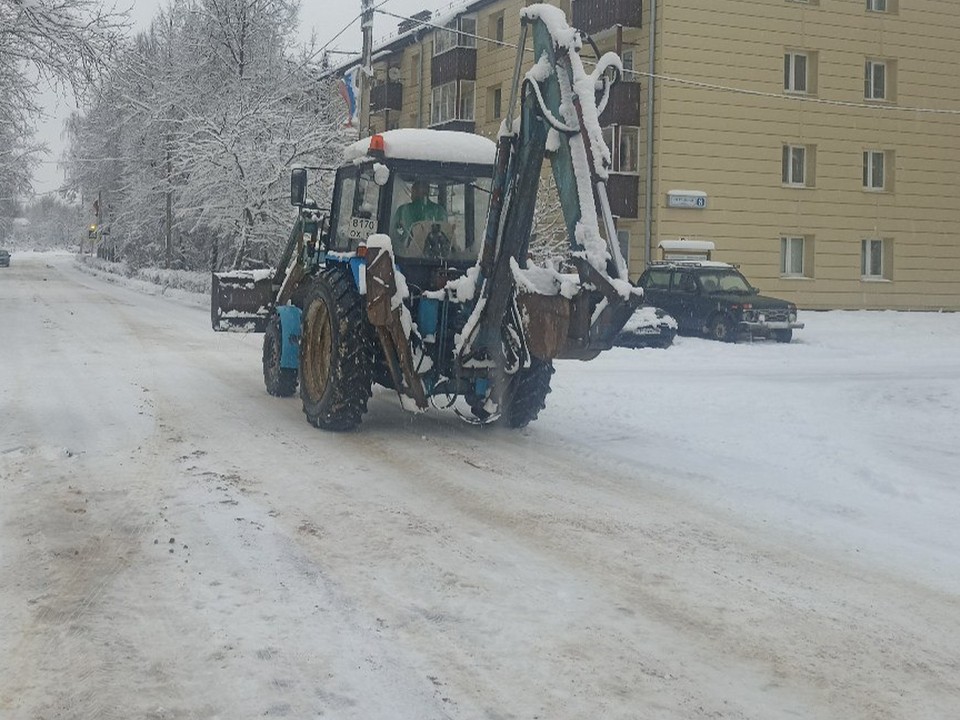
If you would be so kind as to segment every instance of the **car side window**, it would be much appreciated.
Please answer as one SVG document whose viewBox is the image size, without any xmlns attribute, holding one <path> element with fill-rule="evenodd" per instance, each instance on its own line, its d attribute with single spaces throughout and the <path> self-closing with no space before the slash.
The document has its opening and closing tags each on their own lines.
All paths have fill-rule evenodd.
<svg viewBox="0 0 960 720">
<path fill-rule="evenodd" d="M 670 283 L 670 271 L 662 269 L 649 270 L 646 280 L 643 284 L 645 288 L 653 290 L 668 290 Z"/>
<path fill-rule="evenodd" d="M 682 271 L 675 279 L 678 292 L 685 294 L 694 294 L 697 290 L 697 285 L 695 279 L 691 274 Z"/>
</svg>

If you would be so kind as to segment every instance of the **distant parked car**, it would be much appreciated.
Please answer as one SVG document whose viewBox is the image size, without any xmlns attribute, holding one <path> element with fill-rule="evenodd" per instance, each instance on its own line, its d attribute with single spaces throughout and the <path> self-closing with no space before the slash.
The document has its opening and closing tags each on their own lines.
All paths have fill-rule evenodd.
<svg viewBox="0 0 960 720">
<path fill-rule="evenodd" d="M 11 257 L 9 251 L 4 249 L 0 249 L 0 267 L 10 267 L 10 259 Z"/>
<path fill-rule="evenodd" d="M 803 323 L 797 321 L 797 308 L 792 302 L 761 295 L 734 266 L 726 263 L 707 261 L 675 261 L 651 264 L 640 277 L 638 284 L 644 291 L 645 302 L 662 308 L 676 318 L 680 334 L 704 335 L 717 340 L 734 342 L 743 337 L 771 337 L 780 342 L 791 342 L 793 330 L 803 328 Z"/>
<path fill-rule="evenodd" d="M 649 306 L 642 306 L 635 311 L 615 340 L 615 346 L 631 348 L 667 348 L 672 344 L 677 332 L 677 321 L 661 309 Z"/>
</svg>

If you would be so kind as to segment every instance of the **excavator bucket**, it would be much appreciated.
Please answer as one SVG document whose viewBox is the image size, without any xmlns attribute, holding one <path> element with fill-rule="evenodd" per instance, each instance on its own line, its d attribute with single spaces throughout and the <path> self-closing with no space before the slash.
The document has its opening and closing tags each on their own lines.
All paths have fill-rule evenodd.
<svg viewBox="0 0 960 720">
<path fill-rule="evenodd" d="M 212 326 L 215 331 L 248 332 L 264 332 L 274 304 L 273 272 L 269 270 L 253 270 L 213 273 L 211 287 L 211 312 Z"/>
</svg>

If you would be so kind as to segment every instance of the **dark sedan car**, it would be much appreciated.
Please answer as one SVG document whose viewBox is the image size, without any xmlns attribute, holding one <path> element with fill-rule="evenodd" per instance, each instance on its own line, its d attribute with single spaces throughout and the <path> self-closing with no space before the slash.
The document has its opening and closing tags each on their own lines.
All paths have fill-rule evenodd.
<svg viewBox="0 0 960 720">
<path fill-rule="evenodd" d="M 11 257 L 9 251 L 0 248 L 0 267 L 9 267 Z"/>
<path fill-rule="evenodd" d="M 791 342 L 793 330 L 803 328 L 803 323 L 797 321 L 797 309 L 794 303 L 760 294 L 733 265 L 717 262 L 676 261 L 651 264 L 637 282 L 644 289 L 645 301 L 663 309 L 677 319 L 680 334 L 705 335 L 717 340 L 733 342 L 742 337 L 771 337 L 780 342 Z"/>
</svg>

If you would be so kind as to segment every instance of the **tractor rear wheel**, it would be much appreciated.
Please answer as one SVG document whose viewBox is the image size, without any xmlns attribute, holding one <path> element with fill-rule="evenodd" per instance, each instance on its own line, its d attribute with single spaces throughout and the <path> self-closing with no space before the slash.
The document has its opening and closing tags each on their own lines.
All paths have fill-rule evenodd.
<svg viewBox="0 0 960 720">
<path fill-rule="evenodd" d="M 518 429 L 526 426 L 531 422 L 537 419 L 540 411 L 545 408 L 546 395 L 551 392 L 550 384 L 552 375 L 555 371 L 552 362 L 538 359 L 532 358 L 530 367 L 519 370 L 513 379 L 509 391 L 510 395 L 504 416 L 509 427 Z"/>
<path fill-rule="evenodd" d="M 297 369 L 281 367 L 280 363 L 282 348 L 282 331 L 279 314 L 273 313 L 267 324 L 264 336 L 262 361 L 264 382 L 268 393 L 273 396 L 280 397 L 290 397 L 296 392 L 298 377 Z"/>
<path fill-rule="evenodd" d="M 356 289 L 351 275 L 335 268 L 323 272 L 312 282 L 305 299 L 300 354 L 300 392 L 304 412 L 309 422 L 319 428 L 337 431 L 349 430 L 357 426 L 367 409 L 367 401 L 371 395 L 372 377 L 373 342 L 362 299 Z"/>
</svg>

